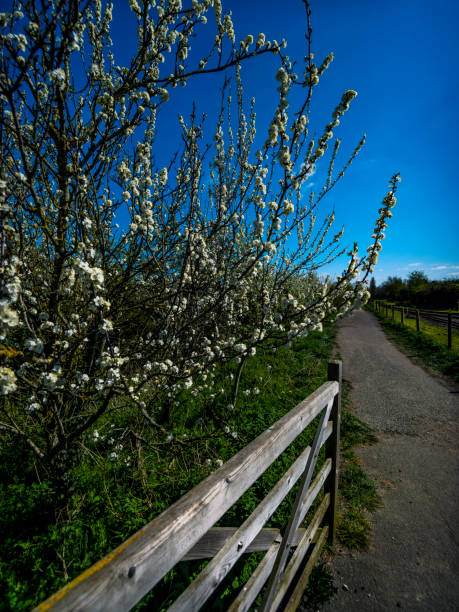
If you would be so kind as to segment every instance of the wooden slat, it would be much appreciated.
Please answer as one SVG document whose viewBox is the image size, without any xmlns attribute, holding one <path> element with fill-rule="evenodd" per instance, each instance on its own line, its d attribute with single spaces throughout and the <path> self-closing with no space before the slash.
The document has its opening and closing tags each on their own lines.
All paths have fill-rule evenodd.
<svg viewBox="0 0 459 612">
<path fill-rule="evenodd" d="M 269 577 L 275 562 L 275 557 L 280 546 L 276 543 L 269 550 L 235 600 L 227 612 L 242 612 L 248 610 L 266 581 Z M 311 505 L 317 496 L 331 470 L 331 459 L 327 459 L 312 484 L 305 499 L 302 511 L 302 521 L 309 510 Z"/>
<path fill-rule="evenodd" d="M 292 537 L 301 523 L 301 515 L 304 499 L 308 491 L 312 476 L 324 437 L 324 433 L 333 402 L 333 398 L 322 413 L 305 469 L 297 494 L 293 509 L 280 547 L 278 553 L 275 564 L 261 607 L 262 612 L 267 612 L 271 610 L 271 605 L 277 592 L 280 579 L 286 565 L 289 552 L 291 547 Z"/>
<path fill-rule="evenodd" d="M 182 561 L 211 558 L 216 555 L 231 536 L 233 536 L 237 529 L 236 527 L 216 527 L 209 530 L 203 537 L 184 557 Z M 281 535 L 279 529 L 271 528 L 263 528 L 245 550 L 246 553 L 266 551 L 273 545 L 276 540 L 280 543 Z M 295 535 L 296 539 L 294 546 L 296 546 L 306 530 L 300 528 Z"/>
<path fill-rule="evenodd" d="M 247 612 L 263 587 L 271 572 L 275 562 L 276 556 L 281 540 L 271 546 L 238 595 L 226 612 Z"/>
<path fill-rule="evenodd" d="M 48 611 L 89 610 L 93 612 L 124 612 L 132 607 L 181 559 L 287 447 L 311 422 L 340 390 L 337 382 L 326 382 L 318 389 L 183 497 L 113 551 L 35 609 L 41 612 Z"/>
<path fill-rule="evenodd" d="M 267 495 L 209 563 L 171 606 L 168 612 L 185 612 L 199 610 L 231 569 L 267 521 L 271 517 L 290 490 L 301 476 L 310 461 L 311 450 L 308 446 L 294 463 L 281 478 Z"/>
<path fill-rule="evenodd" d="M 329 457 L 324 463 L 313 482 L 309 489 L 302 506 L 300 514 L 300 523 L 303 521 L 307 513 L 310 509 L 331 471 L 332 467 L 332 461 Z"/>
<path fill-rule="evenodd" d="M 325 526 L 322 530 L 311 555 L 301 575 L 296 584 L 294 591 L 285 607 L 283 612 L 295 612 L 301 600 L 308 583 L 309 577 L 314 567 L 318 560 L 324 543 L 325 543 L 328 533 L 328 526 Z"/>
<path fill-rule="evenodd" d="M 270 612 L 275 612 L 280 605 L 306 554 L 317 532 L 324 517 L 326 511 L 330 503 L 330 494 L 327 494 L 322 501 L 313 518 L 305 531 L 305 532 L 282 575 Z"/>
</svg>

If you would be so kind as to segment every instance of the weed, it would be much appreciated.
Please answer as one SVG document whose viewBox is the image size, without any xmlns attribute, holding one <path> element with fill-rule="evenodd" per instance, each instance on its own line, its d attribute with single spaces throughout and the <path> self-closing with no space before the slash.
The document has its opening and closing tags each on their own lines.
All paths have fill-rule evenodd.
<svg viewBox="0 0 459 612">
<path fill-rule="evenodd" d="M 380 504 L 380 500 L 375 483 L 361 468 L 359 459 L 352 449 L 357 444 L 374 444 L 378 440 L 370 426 L 365 423 L 349 410 L 351 385 L 348 381 L 343 381 L 343 405 L 341 427 L 341 458 L 339 488 L 340 503 L 342 507 L 342 512 L 338 517 L 337 535 L 340 542 L 349 549 L 364 549 L 368 547 L 371 535 L 371 525 L 365 515 L 369 512 L 374 512 Z"/>
<path fill-rule="evenodd" d="M 373 512 L 380 506 L 380 498 L 373 480 L 364 472 L 360 466 L 353 463 L 348 463 L 340 474 L 340 489 L 342 498 L 351 506 Z"/>
<path fill-rule="evenodd" d="M 337 532 L 339 538 L 343 545 L 350 549 L 364 550 L 369 548 L 370 541 L 371 525 L 360 508 L 350 507 L 339 518 Z"/>
<path fill-rule="evenodd" d="M 307 587 L 305 591 L 301 602 L 300 609 L 309 610 L 315 610 L 319 606 L 327 602 L 337 591 L 337 587 L 334 586 L 333 577 L 323 562 L 319 562 L 312 570 Z"/>
</svg>

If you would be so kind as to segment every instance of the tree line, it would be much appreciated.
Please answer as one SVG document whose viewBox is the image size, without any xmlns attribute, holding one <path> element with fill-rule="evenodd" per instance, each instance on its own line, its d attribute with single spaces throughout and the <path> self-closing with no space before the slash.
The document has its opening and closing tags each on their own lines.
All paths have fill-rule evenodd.
<svg viewBox="0 0 459 612">
<path fill-rule="evenodd" d="M 419 308 L 440 309 L 458 309 L 459 303 L 459 278 L 439 280 L 430 280 L 424 272 L 416 270 L 410 273 L 406 279 L 395 276 L 390 276 L 382 284 L 377 285 L 374 278 L 371 279 L 370 286 L 370 291 L 373 299 L 384 299 L 394 301 L 400 304 Z"/>
</svg>

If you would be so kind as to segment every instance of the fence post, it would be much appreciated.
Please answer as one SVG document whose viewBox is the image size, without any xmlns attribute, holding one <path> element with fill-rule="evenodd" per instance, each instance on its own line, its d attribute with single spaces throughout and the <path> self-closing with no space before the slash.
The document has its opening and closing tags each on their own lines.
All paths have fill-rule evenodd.
<svg viewBox="0 0 459 612">
<path fill-rule="evenodd" d="M 452 317 L 451 313 L 448 313 L 448 349 L 451 349 L 452 347 Z"/>
<path fill-rule="evenodd" d="M 401 325 L 404 325 L 404 308 L 402 305 L 401 312 Z"/>
<path fill-rule="evenodd" d="M 419 332 L 420 330 L 420 316 L 419 311 L 420 310 L 416 309 L 416 331 Z"/>
<path fill-rule="evenodd" d="M 339 470 L 340 437 L 341 417 L 342 370 L 342 362 L 338 360 L 328 362 L 328 381 L 337 381 L 339 384 L 339 394 L 335 396 L 331 412 L 331 418 L 333 422 L 333 428 L 332 433 L 326 444 L 326 456 L 332 458 L 332 468 L 329 476 L 325 484 L 324 491 L 330 493 L 330 505 L 325 519 L 329 526 L 328 540 L 331 545 L 334 545 L 336 538 L 337 493 L 338 492 Z"/>
<path fill-rule="evenodd" d="M 393 318 L 395 317 L 394 310 L 394 306 L 392 306 L 391 309 L 391 314 L 392 320 L 396 320 Z"/>
</svg>

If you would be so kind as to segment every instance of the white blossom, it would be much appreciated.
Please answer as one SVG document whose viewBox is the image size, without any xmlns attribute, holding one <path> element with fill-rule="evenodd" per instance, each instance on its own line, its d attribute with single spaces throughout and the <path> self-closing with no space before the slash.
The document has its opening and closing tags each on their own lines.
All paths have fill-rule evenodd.
<svg viewBox="0 0 459 612">
<path fill-rule="evenodd" d="M 44 345 L 42 340 L 38 338 L 27 338 L 24 343 L 24 347 L 28 350 L 33 352 L 39 355 L 43 352 Z"/>
<path fill-rule="evenodd" d="M 16 376 L 14 372 L 9 367 L 0 366 L 0 395 L 7 395 L 12 393 L 17 389 L 16 380 Z"/>
</svg>

